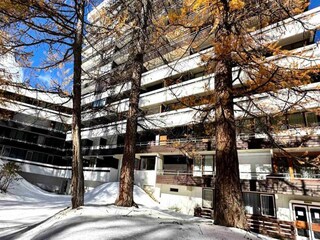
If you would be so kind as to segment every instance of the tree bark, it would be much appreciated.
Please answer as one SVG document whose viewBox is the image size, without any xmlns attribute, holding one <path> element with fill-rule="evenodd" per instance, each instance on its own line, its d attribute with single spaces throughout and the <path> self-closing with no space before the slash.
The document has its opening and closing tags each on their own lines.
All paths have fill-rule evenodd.
<svg viewBox="0 0 320 240">
<path fill-rule="evenodd" d="M 81 68 L 82 60 L 81 55 L 83 40 L 84 16 L 84 12 L 85 4 L 83 0 L 80 0 L 79 4 L 77 7 L 77 13 L 78 17 L 75 35 L 75 40 L 73 46 L 74 61 L 73 92 L 73 102 L 72 125 L 72 147 L 73 151 L 72 162 L 72 169 L 71 192 L 72 197 L 71 200 L 72 204 L 72 208 L 77 208 L 84 205 L 84 185 L 83 164 L 83 160 L 81 150 L 81 84 Z"/>
<path fill-rule="evenodd" d="M 246 229 L 247 225 L 246 218 L 243 206 L 243 202 L 240 179 L 239 172 L 239 165 L 236 142 L 236 133 L 233 104 L 232 81 L 232 67 L 228 59 L 224 60 L 219 60 L 216 65 L 215 78 L 216 105 L 215 110 L 216 134 L 216 171 L 215 194 L 215 201 L 214 218 L 215 224 Z"/>
<path fill-rule="evenodd" d="M 134 168 L 136 148 L 137 124 L 140 111 L 139 110 L 139 103 L 141 83 L 141 78 L 143 71 L 143 59 L 146 43 L 146 33 L 150 18 L 149 12 L 152 9 L 148 0 L 143 1 L 135 1 L 134 7 L 136 16 L 133 17 L 137 20 L 137 28 L 133 32 L 133 39 L 135 39 L 133 43 L 133 51 L 131 84 L 132 84 L 129 100 L 129 109 L 127 118 L 124 150 L 120 175 L 119 194 L 115 204 L 119 206 L 130 207 L 134 205 L 133 193 L 134 179 Z"/>
<path fill-rule="evenodd" d="M 119 195 L 115 205 L 121 206 L 130 207 L 134 205 L 133 195 L 134 177 L 134 167 L 136 147 L 137 124 L 139 113 L 139 102 L 140 88 L 141 78 L 143 67 L 143 54 L 139 53 L 135 57 L 133 64 L 132 82 L 132 86 L 129 101 L 129 111 L 127 119 L 125 140 L 121 171 L 120 177 Z"/>
</svg>

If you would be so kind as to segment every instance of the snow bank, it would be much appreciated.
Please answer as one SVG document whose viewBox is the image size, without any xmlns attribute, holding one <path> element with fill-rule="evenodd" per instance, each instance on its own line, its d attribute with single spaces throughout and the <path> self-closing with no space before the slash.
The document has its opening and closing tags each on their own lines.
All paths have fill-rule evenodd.
<svg viewBox="0 0 320 240">
<path fill-rule="evenodd" d="M 85 194 L 85 203 L 88 204 L 113 204 L 115 201 L 118 195 L 119 191 L 119 183 L 117 182 L 112 182 L 110 183 L 106 183 L 101 185 L 90 191 Z M 137 204 L 149 207 L 153 207 L 158 206 L 158 204 L 146 194 L 147 193 L 140 188 L 141 187 L 135 186 L 134 187 L 134 200 Z"/>
<path fill-rule="evenodd" d="M 15 181 L 9 186 L 7 194 L 2 194 L 0 198 L 10 200 L 22 201 L 33 202 L 55 202 L 64 203 L 68 205 L 70 201 L 70 196 L 64 195 L 60 195 L 52 193 L 47 192 L 32 184 L 20 177 L 18 181 Z M 95 205 L 112 204 L 114 203 L 118 195 L 119 183 L 117 182 L 113 182 L 107 183 L 101 185 L 86 193 L 85 194 L 85 204 Z M 134 201 L 139 205 L 150 207 L 155 207 L 159 205 L 144 191 L 138 186 L 134 186 Z"/>
<path fill-rule="evenodd" d="M 69 240 L 76 239 L 137 239 L 145 240 L 154 239 L 174 239 L 178 240 L 191 239 L 203 240 L 207 239 L 214 240 L 229 239 L 238 240 L 247 239 L 256 240 L 269 238 L 262 236 L 258 237 L 250 233 L 241 230 L 212 225 L 211 221 L 201 222 L 197 219 L 191 219 L 191 216 L 180 214 L 175 214 L 171 211 L 158 209 L 158 205 L 140 188 L 136 186 L 134 188 L 134 197 L 136 204 L 144 205 L 137 208 L 125 208 L 108 205 L 113 203 L 118 195 L 119 183 L 108 183 L 101 185 L 89 192 L 85 194 L 85 201 L 87 205 L 78 209 L 67 209 L 62 211 L 65 207 L 70 206 L 70 196 L 66 196 L 48 193 L 22 179 L 13 183 L 7 194 L 0 194 L 0 239 L 35 239 Z"/>
<path fill-rule="evenodd" d="M 11 183 L 7 191 L 7 194 L 3 196 L 8 198 L 6 199 L 14 199 L 18 201 L 37 202 L 63 202 L 70 201 L 70 196 L 56 194 L 47 192 L 36 186 L 30 183 L 21 177 L 20 177 L 18 181 L 15 181 Z"/>
</svg>

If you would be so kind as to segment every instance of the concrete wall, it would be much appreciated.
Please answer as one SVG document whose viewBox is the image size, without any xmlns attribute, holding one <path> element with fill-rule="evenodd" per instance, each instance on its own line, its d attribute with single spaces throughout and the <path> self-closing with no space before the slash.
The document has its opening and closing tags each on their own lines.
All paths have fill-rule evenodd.
<svg viewBox="0 0 320 240">
<path fill-rule="evenodd" d="M 16 159 L 5 158 L 6 160 L 2 159 L 3 163 L 11 160 L 17 163 L 21 168 L 21 176 L 22 176 L 32 183 L 46 190 L 54 192 L 62 192 L 69 191 L 69 188 L 71 176 L 71 167 L 61 167 L 48 164 L 37 163 Z M 86 190 L 91 189 L 103 183 L 108 182 L 114 182 L 118 181 L 118 170 L 111 168 L 89 168 L 85 167 L 84 170 L 85 186 Z"/>
<path fill-rule="evenodd" d="M 296 195 L 292 195 L 276 194 L 275 197 L 276 206 L 277 210 L 277 217 L 279 220 L 283 220 L 290 221 L 294 220 L 292 217 L 291 202 L 295 202 L 299 204 L 316 205 L 320 205 L 320 197 L 302 196 Z"/>
<path fill-rule="evenodd" d="M 65 178 L 54 177 L 50 176 L 46 176 L 33 173 L 23 172 L 18 173 L 25 179 L 29 182 L 45 190 L 51 192 L 60 193 L 64 193 L 66 192 L 69 185 L 69 180 Z"/>
<path fill-rule="evenodd" d="M 135 184 L 142 188 L 145 186 L 152 186 L 154 187 L 156 183 L 156 171 L 154 170 L 135 170 L 134 173 L 134 180 Z"/>
<path fill-rule="evenodd" d="M 160 206 L 183 213 L 191 215 L 195 214 L 194 213 L 194 208 L 197 206 L 202 206 L 202 187 L 197 187 L 174 185 L 156 184 L 156 190 L 154 194 L 155 198 L 159 200 Z M 174 192 L 170 191 L 170 188 L 178 189 L 178 192 Z"/>
</svg>

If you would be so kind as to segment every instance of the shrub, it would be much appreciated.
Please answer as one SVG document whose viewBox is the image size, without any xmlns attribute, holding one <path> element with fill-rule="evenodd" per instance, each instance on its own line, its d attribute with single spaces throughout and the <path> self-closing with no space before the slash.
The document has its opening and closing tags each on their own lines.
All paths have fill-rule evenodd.
<svg viewBox="0 0 320 240">
<path fill-rule="evenodd" d="M 18 165 L 13 162 L 9 162 L 2 165 L 0 165 L 0 191 L 6 192 L 9 186 L 14 180 L 18 180 L 18 173 L 21 169 L 19 165 Z"/>
</svg>

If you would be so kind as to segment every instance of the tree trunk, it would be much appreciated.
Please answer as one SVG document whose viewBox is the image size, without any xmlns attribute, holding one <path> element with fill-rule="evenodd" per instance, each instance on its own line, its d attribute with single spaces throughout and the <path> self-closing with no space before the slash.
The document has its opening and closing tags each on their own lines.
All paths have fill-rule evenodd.
<svg viewBox="0 0 320 240">
<path fill-rule="evenodd" d="M 73 94 L 73 102 L 72 125 L 72 147 L 73 151 L 72 162 L 72 169 L 71 192 L 72 196 L 71 200 L 72 204 L 72 208 L 76 208 L 84 205 L 84 186 L 83 163 L 81 148 L 81 72 L 82 74 L 81 67 L 82 62 L 81 55 L 83 40 L 84 13 L 85 1 L 80 0 L 78 7 L 77 5 L 78 20 L 75 35 L 75 39 L 73 47 L 74 61 Z"/>
<path fill-rule="evenodd" d="M 143 55 L 138 53 L 135 57 L 133 64 L 132 83 L 132 87 L 129 100 L 129 111 L 127 119 L 125 140 L 121 171 L 120 177 L 119 195 L 115 205 L 121 206 L 130 207 L 134 205 L 133 195 L 134 177 L 134 167 L 136 147 L 137 124 L 139 112 L 139 102 L 140 88 L 141 76 L 143 68 Z"/>
<path fill-rule="evenodd" d="M 228 59 L 219 59 L 216 66 L 215 77 L 216 105 L 215 110 L 216 134 L 216 172 L 215 195 L 215 201 L 214 218 L 215 224 L 220 225 L 239 228 L 243 229 L 247 229 L 247 225 L 246 218 L 243 206 L 243 202 L 239 172 L 239 164 L 236 143 L 236 131 L 233 104 L 232 81 L 232 67 Z"/>
<path fill-rule="evenodd" d="M 126 126 L 126 132 L 125 137 L 124 150 L 120 175 L 119 195 L 115 204 L 119 206 L 130 207 L 134 205 L 133 195 L 134 177 L 134 167 L 136 148 L 137 126 L 139 114 L 139 101 L 141 82 L 141 78 L 143 71 L 143 59 L 146 42 L 146 33 L 151 14 L 149 15 L 151 8 L 148 0 L 143 1 L 135 1 L 134 6 L 136 15 L 132 17 L 136 19 L 138 29 L 133 30 L 133 39 L 135 39 L 132 45 L 133 49 L 133 56 L 131 69 L 132 69 L 131 85 L 132 84 L 129 100 L 129 108 Z"/>
</svg>

